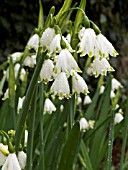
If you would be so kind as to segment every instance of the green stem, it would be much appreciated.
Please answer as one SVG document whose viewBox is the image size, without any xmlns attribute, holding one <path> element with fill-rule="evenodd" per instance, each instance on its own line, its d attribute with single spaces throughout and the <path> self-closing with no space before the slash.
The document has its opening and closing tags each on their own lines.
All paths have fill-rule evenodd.
<svg viewBox="0 0 128 170">
<path fill-rule="evenodd" d="M 40 105 L 40 150 L 41 150 L 39 162 L 39 168 L 37 169 L 41 170 L 45 170 L 44 157 L 44 137 L 43 122 L 43 118 L 44 104 L 45 97 L 44 96 L 44 86 L 43 82 L 41 82 L 39 87 L 40 101 L 39 99 Z"/>
<path fill-rule="evenodd" d="M 40 56 L 36 67 L 32 78 L 29 85 L 26 95 L 23 105 L 20 115 L 19 120 L 17 126 L 15 140 L 16 151 L 18 151 L 20 143 L 22 136 L 25 123 L 27 115 L 29 108 L 29 104 L 30 106 L 31 99 L 33 95 L 35 88 L 38 78 L 40 71 L 42 67 L 42 66 L 46 53 L 42 53 L 41 56 Z"/>
<path fill-rule="evenodd" d="M 32 170 L 33 168 L 33 149 L 34 133 L 35 119 L 36 111 L 36 107 L 37 91 L 37 87 L 33 96 L 31 109 L 29 115 L 29 120 L 28 135 L 27 150 L 27 160 L 26 169 L 28 170 Z"/>
<path fill-rule="evenodd" d="M 126 144 L 127 144 L 128 130 L 128 101 L 127 103 L 125 117 L 124 125 L 123 136 L 122 150 L 121 155 L 120 166 L 120 170 L 123 170 L 124 161 L 123 163 L 125 155 Z"/>
<path fill-rule="evenodd" d="M 114 111 L 112 111 L 112 117 L 110 123 L 109 135 L 108 148 L 108 155 L 107 166 L 107 170 L 111 170 L 112 158 L 112 151 L 113 147 L 114 133 Z"/>
</svg>

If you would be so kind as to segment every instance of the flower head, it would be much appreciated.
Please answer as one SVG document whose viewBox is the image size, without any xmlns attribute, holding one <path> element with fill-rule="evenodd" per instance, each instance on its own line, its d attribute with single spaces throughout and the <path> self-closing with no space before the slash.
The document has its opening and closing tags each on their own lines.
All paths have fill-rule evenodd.
<svg viewBox="0 0 128 170">
<path fill-rule="evenodd" d="M 40 77 L 41 81 L 44 80 L 46 84 L 47 82 L 52 80 L 53 72 L 54 65 L 52 61 L 53 60 L 48 59 L 46 60 L 45 60 L 42 66 L 42 68 L 40 72 Z"/>
<path fill-rule="evenodd" d="M 121 113 L 117 113 L 115 114 L 114 123 L 116 124 L 120 123 L 124 118 L 122 114 Z"/>
<path fill-rule="evenodd" d="M 99 56 L 99 49 L 98 44 L 96 39 L 96 35 L 93 29 L 89 28 L 86 29 L 82 28 L 79 33 L 78 36 L 80 40 L 80 43 L 78 44 L 79 48 L 78 53 L 81 53 L 80 56 L 85 56 L 87 53 L 89 56 L 90 57 L 95 56 Z"/>
<path fill-rule="evenodd" d="M 101 60 L 99 59 L 95 59 L 92 64 L 92 73 L 96 76 L 94 77 L 98 77 L 101 73 L 101 75 L 105 75 L 106 77 L 107 71 L 114 71 L 114 70 L 110 65 L 106 58 L 102 58 Z"/>
<path fill-rule="evenodd" d="M 80 130 L 87 130 L 89 128 L 89 124 L 87 120 L 83 117 L 83 118 L 80 119 Z"/>
<path fill-rule="evenodd" d="M 34 34 L 29 40 L 27 44 L 28 48 L 31 48 L 29 49 L 34 48 L 36 52 L 38 50 L 39 42 L 39 36 L 36 34 Z"/>
<path fill-rule="evenodd" d="M 2 170 L 21 170 L 18 160 L 15 153 L 10 153 L 7 158 L 2 168 Z"/>
<path fill-rule="evenodd" d="M 101 53 L 104 55 L 102 56 L 108 57 L 109 55 L 114 56 L 118 55 L 118 54 L 111 43 L 109 42 L 105 36 L 100 33 L 100 34 L 97 35 L 97 39 Z"/>
<path fill-rule="evenodd" d="M 62 49 L 64 50 L 61 50 L 60 54 L 58 56 L 56 64 L 55 69 L 59 74 L 61 71 L 67 73 L 67 75 L 70 75 L 72 70 L 75 70 L 79 72 L 81 71 L 80 68 L 79 68 L 77 63 L 74 58 L 71 54 L 67 49 Z"/>
<path fill-rule="evenodd" d="M 76 92 L 78 94 L 82 93 L 81 92 L 85 94 L 89 93 L 87 85 L 83 78 L 74 71 L 73 70 L 73 74 L 71 75 L 73 75 L 72 80 L 72 85 L 73 93 Z"/>
<path fill-rule="evenodd" d="M 49 28 L 49 26 L 43 33 L 41 37 L 40 42 L 44 50 L 49 49 L 51 43 L 55 35 L 55 30 L 53 28 Z"/>
<path fill-rule="evenodd" d="M 12 54 L 11 54 L 13 62 L 14 63 L 18 61 L 20 61 L 21 57 L 23 53 L 21 52 L 16 52 Z"/>
<path fill-rule="evenodd" d="M 55 111 L 56 111 L 56 107 L 55 106 L 49 98 L 48 97 L 45 101 L 44 106 L 44 113 L 48 112 L 50 114 Z"/>
<path fill-rule="evenodd" d="M 56 34 L 51 43 L 50 42 L 50 46 L 49 49 L 50 47 L 50 52 L 60 52 L 61 48 L 60 41 L 61 41 L 61 37 L 60 34 Z"/>
<path fill-rule="evenodd" d="M 118 88 L 122 87 L 121 83 L 116 79 L 114 78 L 112 78 L 112 89 L 113 91 L 118 89 Z"/>
<path fill-rule="evenodd" d="M 89 104 L 92 102 L 92 101 L 89 95 L 86 95 L 84 99 L 84 104 L 83 102 L 84 105 Z"/>
<path fill-rule="evenodd" d="M 19 151 L 18 154 L 18 159 L 21 169 L 24 169 L 26 165 L 26 153 L 23 151 Z"/>
<path fill-rule="evenodd" d="M 32 68 L 33 68 L 36 63 L 36 55 L 31 55 L 33 56 L 27 56 L 24 61 L 24 65 L 29 67 Z"/>
<path fill-rule="evenodd" d="M 58 95 L 59 97 L 59 99 L 63 99 L 64 97 L 69 98 L 70 94 L 69 96 L 70 92 L 70 90 L 67 78 L 65 73 L 63 72 L 62 72 L 58 74 L 56 78 L 51 87 L 50 91 L 53 93 L 55 94 L 53 95 Z"/>
</svg>

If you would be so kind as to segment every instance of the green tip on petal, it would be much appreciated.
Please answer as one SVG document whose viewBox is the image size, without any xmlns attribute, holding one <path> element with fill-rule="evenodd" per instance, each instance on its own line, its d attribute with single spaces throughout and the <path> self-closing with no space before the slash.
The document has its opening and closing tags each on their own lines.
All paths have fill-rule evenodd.
<svg viewBox="0 0 128 170">
<path fill-rule="evenodd" d="M 61 91 L 59 94 L 59 99 L 62 100 L 63 98 L 63 93 Z"/>
<path fill-rule="evenodd" d="M 89 52 L 89 57 L 92 57 L 93 55 L 92 51 Z"/>
</svg>

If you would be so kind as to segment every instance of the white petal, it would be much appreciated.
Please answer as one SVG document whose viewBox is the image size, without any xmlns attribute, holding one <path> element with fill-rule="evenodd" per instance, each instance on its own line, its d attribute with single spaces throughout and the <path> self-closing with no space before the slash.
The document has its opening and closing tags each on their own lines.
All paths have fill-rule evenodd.
<svg viewBox="0 0 128 170">
<path fill-rule="evenodd" d="M 44 106 L 44 113 L 48 112 L 50 114 L 55 111 L 56 111 L 56 107 L 55 106 L 51 100 L 47 98 L 45 101 Z"/>
<path fill-rule="evenodd" d="M 48 49 L 50 45 L 50 44 L 52 41 L 55 35 L 55 30 L 52 28 L 47 28 L 43 33 L 40 40 L 41 45 L 46 49 Z"/>
<path fill-rule="evenodd" d="M 89 128 L 89 124 L 87 120 L 85 118 L 81 118 L 80 121 L 80 130 L 85 130 Z"/>
<path fill-rule="evenodd" d="M 74 71 L 73 74 L 72 81 L 72 85 L 73 93 L 76 92 L 78 94 L 82 93 L 81 92 L 85 94 L 89 93 L 87 85 L 82 77 L 79 75 Z"/>
<path fill-rule="evenodd" d="M 90 57 L 95 56 L 99 57 L 99 47 L 96 39 L 96 35 L 93 29 L 89 28 L 87 29 L 85 29 L 83 36 L 79 44 L 78 43 L 79 48 L 78 53 L 81 53 L 80 56 L 85 56 L 87 53 L 89 56 Z"/>
<path fill-rule="evenodd" d="M 15 153 L 10 153 L 12 154 L 9 154 L 2 168 L 2 170 L 21 170 L 18 160 Z"/>
<path fill-rule="evenodd" d="M 0 154 L 0 166 L 1 166 L 5 163 L 7 156 L 5 156 L 1 151 Z"/>
<path fill-rule="evenodd" d="M 67 49 L 62 49 L 64 50 L 61 50 L 60 54 L 58 56 L 56 65 L 55 70 L 57 70 L 59 74 L 61 71 L 66 73 L 70 75 L 72 70 L 75 70 L 80 72 L 80 70 L 77 64 L 77 63 L 74 58 L 71 54 Z"/>
<path fill-rule="evenodd" d="M 59 34 L 55 35 L 55 36 L 50 44 L 50 51 L 53 52 L 60 52 L 61 48 L 60 44 L 61 38 L 60 34 Z"/>
<path fill-rule="evenodd" d="M 118 88 L 122 87 L 121 83 L 116 79 L 114 77 L 112 80 L 112 89 L 113 91 L 118 89 Z"/>
<path fill-rule="evenodd" d="M 121 122 L 124 118 L 122 115 L 123 114 L 117 113 L 115 115 L 114 123 L 117 124 Z"/>
<path fill-rule="evenodd" d="M 104 56 L 107 57 L 110 55 L 113 56 L 119 55 L 118 54 L 111 43 L 110 43 L 104 35 L 100 34 L 97 35 L 97 40 L 100 48 L 101 54 L 102 52 Z"/>
<path fill-rule="evenodd" d="M 26 153 L 22 151 L 19 151 L 18 154 L 18 159 L 21 169 L 24 169 L 26 165 Z"/>
<path fill-rule="evenodd" d="M 29 48 L 33 48 L 37 51 L 39 43 L 39 36 L 36 34 L 34 34 L 29 40 L 27 44 Z"/>
<path fill-rule="evenodd" d="M 52 80 L 53 72 L 54 65 L 53 64 L 52 60 L 48 59 L 44 61 L 42 68 L 40 72 L 40 75 L 41 81 L 44 80 L 47 84 L 47 82 Z"/>
<path fill-rule="evenodd" d="M 32 68 L 33 68 L 36 63 L 36 55 L 31 55 L 33 56 L 27 56 L 24 61 L 24 65 L 29 67 Z"/>
<path fill-rule="evenodd" d="M 50 91 L 54 93 L 54 94 L 59 96 L 60 99 L 63 99 L 63 97 L 67 97 L 68 99 L 70 92 L 68 81 L 65 73 L 63 72 L 62 72 L 58 74 L 56 78 L 51 87 L 51 90 Z"/>
<path fill-rule="evenodd" d="M 84 99 L 84 104 L 83 102 L 84 105 L 89 104 L 92 102 L 92 101 L 89 95 L 86 95 Z"/>
<path fill-rule="evenodd" d="M 16 63 L 14 62 L 20 61 L 21 57 L 23 53 L 21 52 L 16 52 L 12 54 L 11 54 L 13 62 Z"/>
</svg>

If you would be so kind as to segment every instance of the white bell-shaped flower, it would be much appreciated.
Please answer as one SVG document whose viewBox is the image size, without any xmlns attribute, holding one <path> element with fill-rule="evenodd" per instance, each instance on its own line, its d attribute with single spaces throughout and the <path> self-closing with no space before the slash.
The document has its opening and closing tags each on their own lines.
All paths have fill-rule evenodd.
<svg viewBox="0 0 128 170">
<path fill-rule="evenodd" d="M 2 165 L 2 170 L 21 170 L 18 160 L 15 153 L 10 153 L 7 158 L 3 166 Z"/>
<path fill-rule="evenodd" d="M 49 28 L 49 26 L 43 33 L 41 37 L 40 42 L 44 50 L 49 49 L 51 43 L 53 39 L 56 34 L 55 35 L 55 30 L 53 28 Z"/>
<path fill-rule="evenodd" d="M 72 55 L 67 49 L 63 49 L 58 56 L 55 68 L 56 72 L 60 73 L 61 71 L 67 73 L 67 75 L 70 75 L 72 70 L 76 70 L 77 72 L 81 72 L 80 68 L 79 68 L 77 63 Z"/>
<path fill-rule="evenodd" d="M 48 98 L 45 100 L 44 107 L 44 114 L 47 112 L 50 114 L 55 111 L 56 111 L 56 108 L 52 101 Z"/>
<path fill-rule="evenodd" d="M 36 34 L 34 34 L 29 40 L 27 44 L 28 48 L 31 48 L 29 49 L 34 48 L 36 52 L 38 50 L 39 42 L 39 36 Z"/>
<path fill-rule="evenodd" d="M 14 67 L 15 78 L 17 78 L 18 73 L 20 68 L 20 64 L 18 63 L 16 63 Z"/>
<path fill-rule="evenodd" d="M 2 99 L 3 100 L 7 100 L 5 99 L 9 98 L 9 89 L 6 89 L 6 90 Z"/>
<path fill-rule="evenodd" d="M 105 86 L 102 85 L 100 88 L 100 92 L 98 93 L 103 94 L 104 90 L 105 90 Z"/>
<path fill-rule="evenodd" d="M 55 80 L 52 85 L 50 90 L 52 94 L 53 93 L 55 94 L 53 95 L 58 95 L 59 97 L 59 99 L 63 99 L 64 97 L 69 98 L 70 96 L 70 90 L 67 78 L 65 73 L 63 72 L 62 72 L 58 74 Z"/>
<path fill-rule="evenodd" d="M 25 69 L 23 68 L 22 67 L 20 74 L 20 80 L 23 81 L 24 81 L 26 73 Z"/>
<path fill-rule="evenodd" d="M 86 105 L 86 104 L 90 104 L 92 101 L 89 95 L 86 95 L 84 99 L 84 100 L 83 104 Z"/>
<path fill-rule="evenodd" d="M 76 99 L 76 104 L 79 105 L 82 103 L 82 99 L 79 95 Z"/>
<path fill-rule="evenodd" d="M 118 54 L 111 43 L 109 42 L 105 36 L 100 33 L 100 34 L 97 35 L 97 39 L 101 53 L 104 55 L 102 56 L 109 57 L 109 55 L 114 56 L 118 55 Z"/>
<path fill-rule="evenodd" d="M 115 114 L 114 123 L 116 124 L 120 123 L 124 118 L 122 114 L 121 113 L 117 113 Z"/>
<path fill-rule="evenodd" d="M 20 98 L 22 97 L 19 97 L 17 109 L 19 114 L 19 110 L 23 108 L 22 107 L 25 96 L 24 97 Z"/>
<path fill-rule="evenodd" d="M 101 75 L 105 75 L 106 77 L 107 71 L 114 71 L 114 70 L 110 65 L 106 58 L 102 58 L 101 60 L 99 59 L 95 59 L 92 64 L 92 73 L 96 76 L 94 77 L 98 77 L 101 73 Z"/>
<path fill-rule="evenodd" d="M 46 84 L 47 82 L 52 80 L 53 73 L 54 65 L 52 61 L 53 60 L 48 59 L 46 60 L 45 60 L 42 66 L 40 73 L 40 77 L 41 81 L 44 80 L 45 82 Z"/>
<path fill-rule="evenodd" d="M 28 130 L 25 130 L 24 139 L 24 144 L 26 147 L 28 140 Z"/>
<path fill-rule="evenodd" d="M 110 97 L 112 100 L 115 96 L 115 94 L 113 90 L 112 89 L 110 93 Z"/>
<path fill-rule="evenodd" d="M 83 118 L 80 119 L 80 130 L 87 130 L 89 128 L 89 124 L 87 120 L 83 117 Z"/>
<path fill-rule="evenodd" d="M 21 52 L 16 52 L 12 54 L 11 54 L 13 62 L 14 63 L 18 61 L 20 61 L 21 57 L 23 53 Z"/>
<path fill-rule="evenodd" d="M 33 68 L 36 63 L 36 55 L 31 55 L 33 56 L 27 56 L 24 60 L 24 64 L 23 62 L 24 65 L 29 67 L 32 68 Z"/>
<path fill-rule="evenodd" d="M 18 159 L 21 169 L 25 169 L 26 163 L 26 159 L 27 157 L 25 152 L 23 151 L 19 151 L 18 154 Z"/>
<path fill-rule="evenodd" d="M 74 71 L 73 70 L 72 77 L 72 84 L 73 94 L 75 91 L 76 94 L 80 94 L 81 92 L 85 94 L 89 93 L 87 84 L 86 83 L 83 78 Z"/>
<path fill-rule="evenodd" d="M 50 52 L 58 52 L 56 53 L 60 52 L 61 48 L 60 41 L 61 41 L 61 37 L 60 34 L 56 34 L 51 43 L 50 44 L 50 45 L 49 49 L 50 47 Z"/>
<path fill-rule="evenodd" d="M 96 35 L 93 29 L 89 28 L 85 29 L 83 33 L 83 28 L 78 35 L 78 38 L 79 36 L 81 40 L 79 44 L 78 43 L 79 48 L 80 49 L 76 52 L 81 53 L 80 56 L 85 56 L 87 53 L 89 56 L 90 57 L 95 56 L 99 56 L 100 53 L 98 44 L 96 39 Z"/>
<path fill-rule="evenodd" d="M 116 79 L 114 78 L 112 78 L 112 89 L 113 91 L 118 89 L 122 87 L 121 83 Z"/>
<path fill-rule="evenodd" d="M 0 144 L 0 166 L 2 166 L 4 164 L 9 153 L 8 148 L 8 146 L 6 146 L 1 143 Z"/>
</svg>

